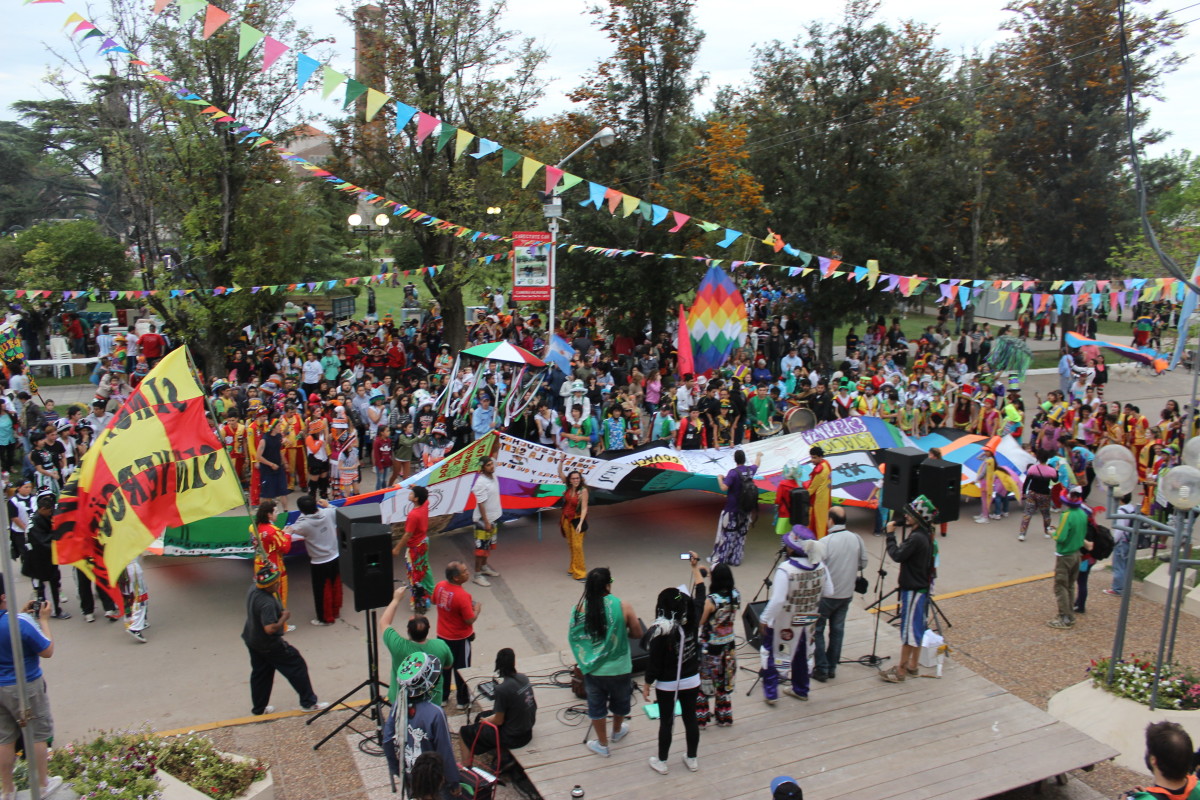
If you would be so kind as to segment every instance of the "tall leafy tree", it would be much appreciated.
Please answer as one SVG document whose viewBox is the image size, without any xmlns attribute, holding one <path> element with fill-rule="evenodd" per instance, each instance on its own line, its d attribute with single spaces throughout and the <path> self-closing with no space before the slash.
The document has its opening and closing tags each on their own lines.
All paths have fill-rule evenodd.
<svg viewBox="0 0 1200 800">
<path fill-rule="evenodd" d="M 874 19 L 879 5 L 873 0 L 849 0 L 842 20 L 834 25 L 814 23 L 793 43 L 774 42 L 758 50 L 752 82 L 740 93 L 725 96 L 725 111 L 745 119 L 750 128 L 751 170 L 762 184 L 771 227 L 797 249 L 860 265 L 877 258 L 883 271 L 901 274 L 943 274 L 955 247 L 948 225 L 963 203 L 962 191 L 942 169 L 964 143 L 963 118 L 955 106 L 928 101 L 948 93 L 952 76 L 949 56 L 932 45 L 932 29 L 910 22 L 893 29 Z M 803 280 L 808 296 L 806 312 L 818 332 L 819 352 L 828 360 L 832 354 L 834 326 L 848 320 L 856 321 L 886 311 L 891 296 L 845 279 L 817 280 L 814 274 Z"/>
<path fill-rule="evenodd" d="M 360 17 L 361 61 L 370 73 L 380 75 L 392 96 L 455 127 L 498 142 L 516 145 L 527 113 L 540 96 L 541 84 L 536 74 L 545 57 L 544 51 L 500 26 L 504 2 L 485 3 L 477 0 L 381 0 L 378 13 Z M 448 220 L 485 230 L 497 221 L 484 213 L 500 197 L 512 197 L 512 176 L 501 182 L 496 155 L 482 162 L 458 153 L 456 142 L 436 135 L 420 145 L 411 134 L 380 135 L 393 127 L 392 110 L 386 108 L 377 119 L 383 127 L 349 122 L 341 128 L 344 165 L 357 182 L 383 195 Z M 446 230 L 417 225 L 412 233 L 425 266 L 446 265 L 438 274 L 423 279 L 441 308 L 446 339 L 457 350 L 465 340 L 463 289 L 473 274 L 469 257 L 499 251 L 504 246 L 493 242 L 473 243 Z"/>
<path fill-rule="evenodd" d="M 1162 76 L 1182 62 L 1172 45 L 1182 33 L 1166 12 L 1153 15 L 1136 13 L 1143 0 L 1022 0 L 1006 7 L 1015 16 L 1003 26 L 1013 34 L 999 46 L 987 68 L 991 89 L 983 104 L 985 123 L 992 135 L 993 169 L 1008 177 L 995 208 L 999 224 L 998 235 L 1008 244 L 995 266 L 1045 279 L 1077 279 L 1103 270 L 1108 255 L 1119 240 L 1134 235 L 1135 207 L 1125 166 L 1128 150 L 1125 114 L 1125 85 L 1119 49 L 1118 2 L 1130 6 L 1126 22 L 1129 45 L 1130 83 L 1139 102 L 1154 97 Z M 1144 129 L 1146 110 L 1143 103 L 1137 110 L 1140 144 L 1151 144 L 1162 139 L 1162 132 Z"/>
<path fill-rule="evenodd" d="M 145 287 L 162 290 L 225 287 L 319 279 L 342 267 L 341 258 L 323 231 L 345 228 L 325 212 L 322 198 L 299 190 L 296 176 L 272 152 L 239 141 L 244 135 L 212 124 L 195 106 L 180 103 L 162 82 L 147 79 L 116 57 L 106 73 L 92 77 L 82 98 L 73 97 L 67 83 L 61 85 L 69 103 L 29 108 L 39 125 L 68 132 L 63 139 L 93 148 L 89 154 L 70 144 L 81 170 L 95 169 L 117 206 L 123 235 L 135 246 Z M 296 124 L 299 97 L 288 80 L 261 71 L 259 58 L 238 58 L 238 33 L 234 25 L 203 41 L 198 19 L 178 21 L 176 5 L 157 18 L 137 0 L 112 0 L 108 17 L 96 19 L 97 25 L 135 52 L 147 56 L 180 85 L 268 135 L 280 135 Z M 148 301 L 211 370 L 223 363 L 222 347 L 236 335 L 235 320 L 252 319 L 279 306 L 282 298 L 248 292 L 216 298 L 199 291 L 181 302 L 162 294 Z M 223 6 L 240 20 L 306 51 L 314 43 L 287 18 L 288 0 L 234 1 Z M 85 76 L 95 72 L 89 56 L 78 53 L 69 61 Z M 94 121 L 86 136 L 69 120 L 72 114 Z"/>
</svg>

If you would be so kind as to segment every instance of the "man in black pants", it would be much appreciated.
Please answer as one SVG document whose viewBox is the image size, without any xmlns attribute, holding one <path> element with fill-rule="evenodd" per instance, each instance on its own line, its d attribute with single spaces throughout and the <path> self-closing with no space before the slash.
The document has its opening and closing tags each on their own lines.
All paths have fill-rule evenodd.
<svg viewBox="0 0 1200 800">
<path fill-rule="evenodd" d="M 328 703 L 319 702 L 312 688 L 307 665 L 299 651 L 283 639 L 291 613 L 283 608 L 277 596 L 281 572 L 269 561 L 256 572 L 255 583 L 247 597 L 247 617 L 242 636 L 249 651 L 252 668 L 250 683 L 252 698 L 252 715 L 270 714 L 276 709 L 268 704 L 276 671 L 283 675 L 298 693 L 302 709 L 308 713 L 328 707 Z"/>
<path fill-rule="evenodd" d="M 536 720 L 537 704 L 533 689 L 527 677 L 516 671 L 514 651 L 510 648 L 503 648 L 496 654 L 495 671 L 501 682 L 496 686 L 493 709 L 479 713 L 476 723 L 463 726 L 459 731 L 464 748 L 475 753 L 485 753 L 497 749 L 496 735 L 498 729 L 501 748 L 509 750 L 527 745 L 532 740 L 532 730 Z"/>
</svg>

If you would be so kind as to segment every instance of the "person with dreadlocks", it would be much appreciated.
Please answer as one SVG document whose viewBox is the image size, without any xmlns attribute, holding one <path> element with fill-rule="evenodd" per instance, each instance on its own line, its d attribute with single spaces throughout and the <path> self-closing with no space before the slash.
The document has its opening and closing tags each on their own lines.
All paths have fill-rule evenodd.
<svg viewBox="0 0 1200 800">
<path fill-rule="evenodd" d="M 450 736 L 450 728 L 442 708 L 430 700 L 442 671 L 441 663 L 437 657 L 425 652 L 416 652 L 405 659 L 396 670 L 396 679 L 407 700 L 394 703 L 389 723 L 384 730 L 384 752 L 391 773 L 399 776 L 402 757 L 405 780 L 412 780 L 414 767 L 423 753 L 436 752 L 442 761 L 444 783 L 454 797 L 458 795 L 460 778 Z M 403 723 L 405 732 L 403 737 L 396 736 L 397 728 Z"/>
<path fill-rule="evenodd" d="M 698 771 L 697 754 L 700 732 L 696 709 L 700 686 L 700 650 L 698 638 L 699 620 L 704 607 L 706 590 L 699 568 L 699 559 L 695 552 L 690 552 L 693 593 L 691 597 L 676 586 L 663 589 L 658 595 L 654 622 L 646 632 L 641 644 L 649 655 L 645 675 L 645 696 L 649 699 L 651 686 L 655 686 L 659 717 L 658 752 L 648 760 L 650 767 L 660 774 L 667 775 L 675 706 L 678 699 L 685 732 L 686 750 L 681 759 L 689 771 Z"/>
<path fill-rule="evenodd" d="M 822 596 L 832 596 L 834 591 L 830 576 L 822 563 L 824 548 L 812 530 L 805 525 L 797 524 L 783 538 L 783 544 L 790 556 L 775 569 L 769 597 L 760 619 L 762 678 L 765 702 L 772 706 L 778 699 L 780 676 L 778 664 L 782 663 L 789 674 L 790 684 L 784 686 L 783 693 L 797 700 L 808 700 L 810 677 L 815 667 L 815 625 L 819 618 L 819 604 Z"/>
<path fill-rule="evenodd" d="M 625 722 L 630 713 L 632 662 L 628 639 L 643 636 L 642 625 L 631 605 L 611 593 L 612 576 L 607 566 L 590 569 L 586 577 L 583 595 L 574 608 L 570 621 L 569 638 L 570 647 L 582 674 L 587 693 L 588 711 L 595 737 L 585 743 L 594 754 L 609 758 L 609 737 L 606 731 L 606 720 L 610 710 L 613 716 L 611 742 L 616 743 L 628 735 L 629 727 Z"/>
</svg>

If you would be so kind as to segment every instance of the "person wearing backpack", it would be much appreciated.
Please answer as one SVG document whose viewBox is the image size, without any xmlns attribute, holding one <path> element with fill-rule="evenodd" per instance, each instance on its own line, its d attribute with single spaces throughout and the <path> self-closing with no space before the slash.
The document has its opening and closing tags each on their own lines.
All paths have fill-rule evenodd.
<svg viewBox="0 0 1200 800">
<path fill-rule="evenodd" d="M 758 503 L 758 490 L 752 479 L 759 467 L 762 457 L 761 452 L 757 455 L 753 466 L 747 466 L 745 452 L 739 449 L 734 452 L 735 466 L 722 478 L 718 476 L 718 482 L 722 490 L 726 492 L 726 503 L 720 515 L 716 540 L 712 554 L 708 560 L 713 564 L 724 563 L 734 566 L 740 565 L 743 554 L 746 535 L 757 513 Z"/>
<path fill-rule="evenodd" d="M 1112 555 L 1114 547 L 1113 536 L 1109 529 L 1098 524 L 1095 519 L 1094 512 L 1088 518 L 1084 549 L 1080 550 L 1081 560 L 1077 583 L 1074 611 L 1078 614 L 1086 613 L 1086 604 L 1088 596 L 1088 579 L 1096 563 L 1105 559 Z M 1079 492 L 1079 486 L 1072 489 L 1072 494 Z"/>
</svg>

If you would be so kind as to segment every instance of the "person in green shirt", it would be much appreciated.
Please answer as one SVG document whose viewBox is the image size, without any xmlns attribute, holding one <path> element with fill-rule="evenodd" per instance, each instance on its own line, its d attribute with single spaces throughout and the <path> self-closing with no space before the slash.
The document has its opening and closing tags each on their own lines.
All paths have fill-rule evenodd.
<svg viewBox="0 0 1200 800">
<path fill-rule="evenodd" d="M 1066 508 L 1054 537 L 1056 556 L 1054 587 L 1058 610 L 1058 616 L 1047 623 L 1051 628 L 1064 629 L 1074 626 L 1075 591 L 1081 560 L 1081 549 L 1091 549 L 1092 543 L 1086 540 L 1088 524 L 1088 513 L 1084 506 L 1080 486 L 1073 487 L 1063 502 Z"/>
<path fill-rule="evenodd" d="M 417 652 L 425 652 L 438 658 L 445 668 L 453 668 L 453 656 L 446 642 L 438 638 L 429 638 L 430 625 L 427 616 L 415 615 L 407 622 L 407 632 L 409 638 L 405 639 L 393 626 L 394 618 L 408 587 L 402 586 L 395 590 L 391 603 L 385 608 L 380 617 L 379 624 L 383 630 L 382 637 L 383 644 L 391 655 L 392 663 L 388 673 L 388 703 L 394 703 L 398 690 L 396 668 L 410 655 Z M 431 696 L 440 697 L 439 689 L 440 677 Z"/>
<path fill-rule="evenodd" d="M 335 381 L 338 377 L 341 367 L 341 362 L 335 353 L 333 347 L 326 347 L 323 356 L 320 361 L 323 371 L 324 378 L 329 381 Z"/>
<path fill-rule="evenodd" d="M 748 403 L 748 416 L 752 434 L 752 440 L 760 439 L 763 429 L 770 428 L 775 409 L 774 404 L 770 398 L 766 383 L 760 383 L 754 395 Z"/>
</svg>

